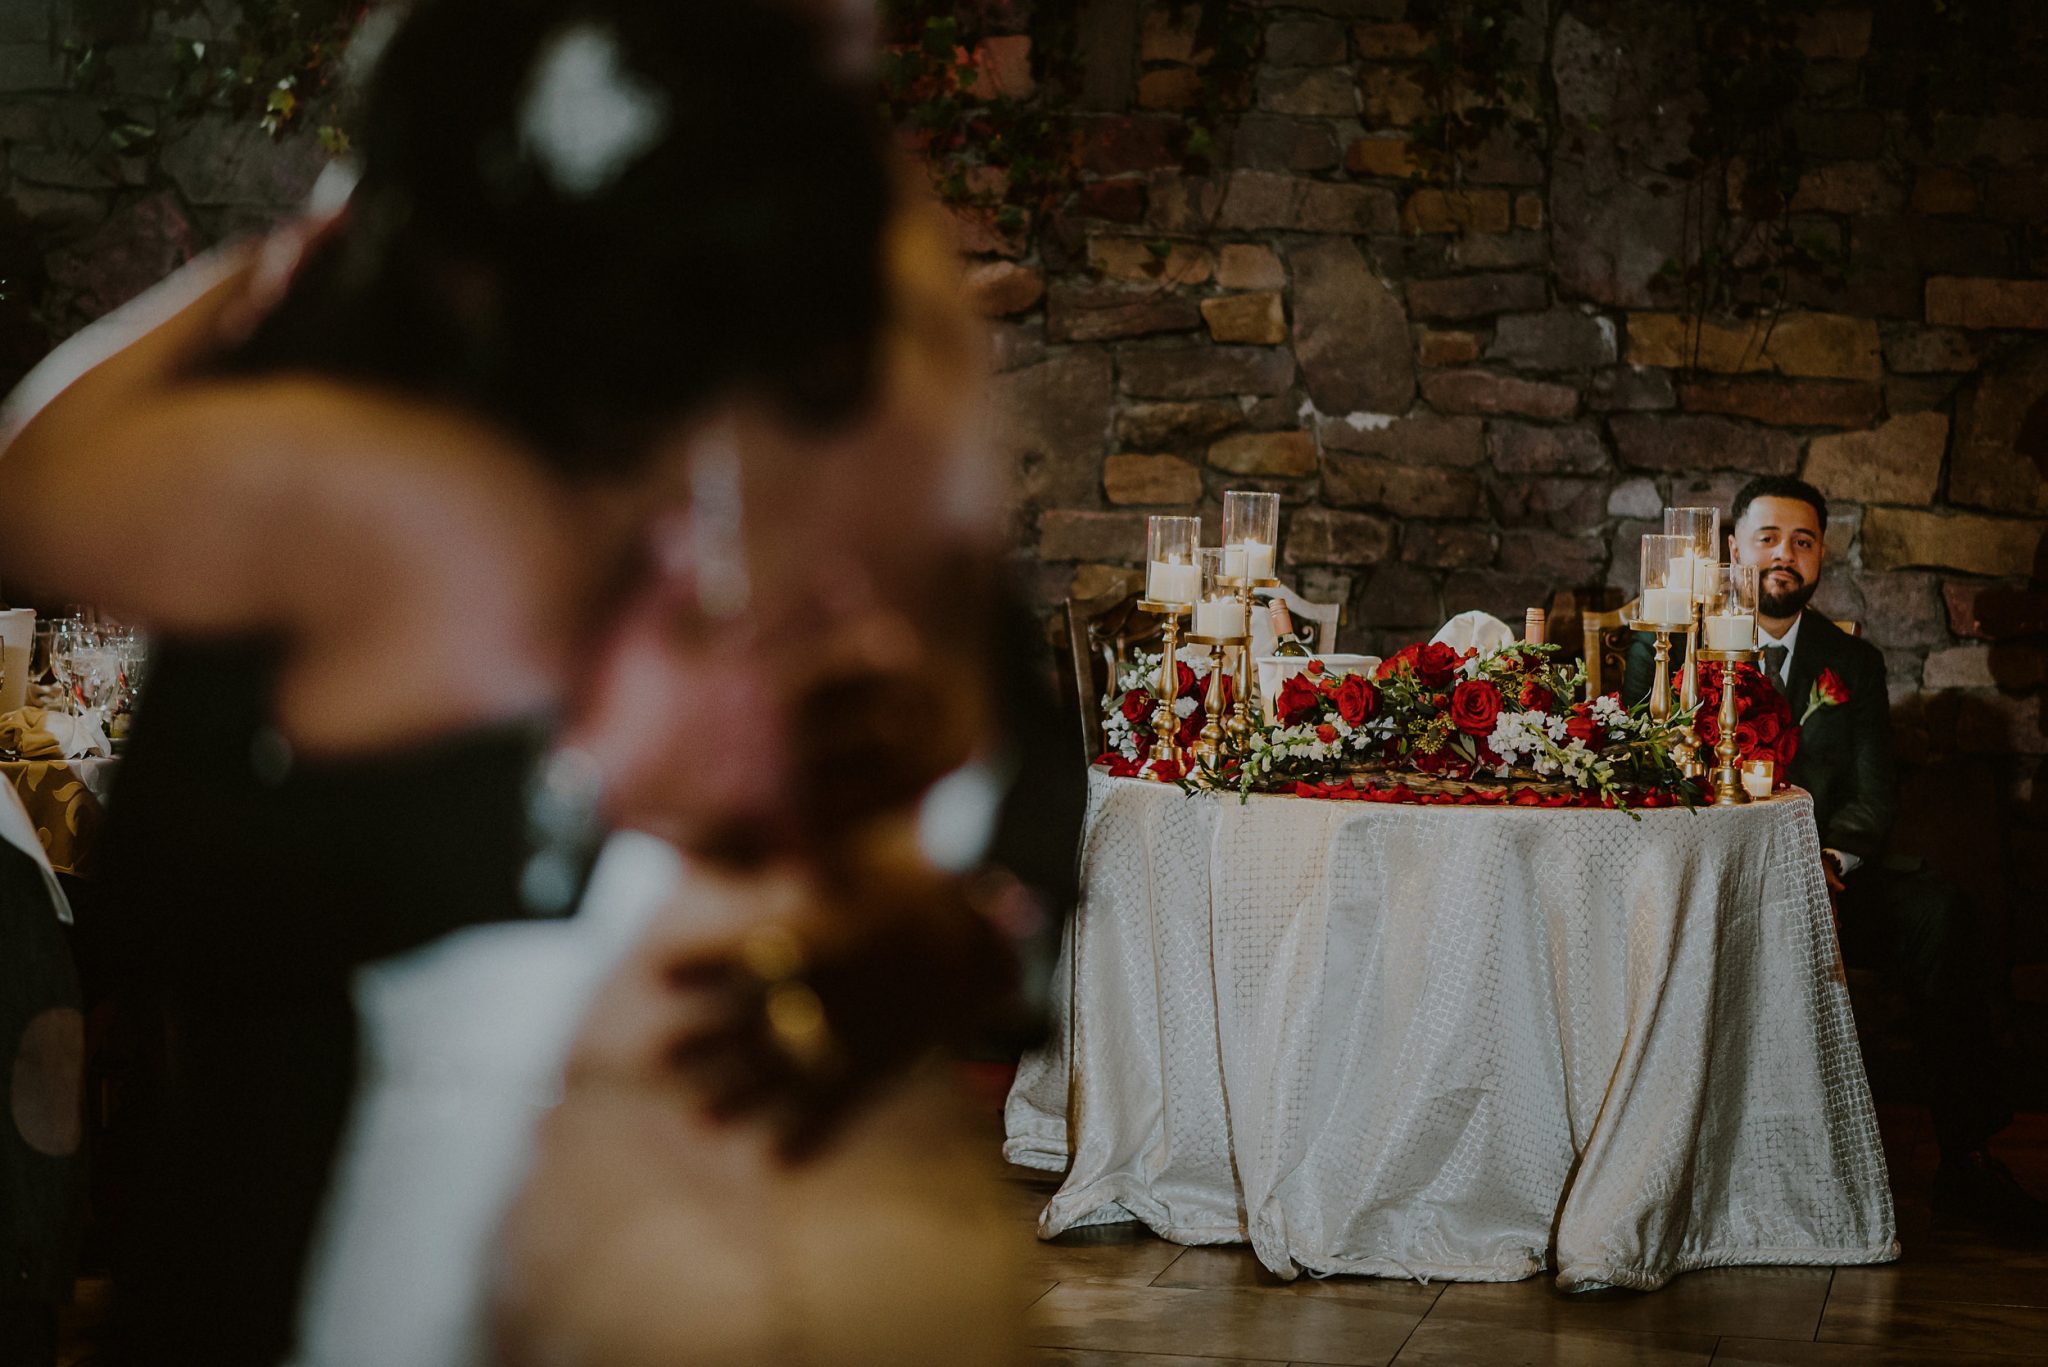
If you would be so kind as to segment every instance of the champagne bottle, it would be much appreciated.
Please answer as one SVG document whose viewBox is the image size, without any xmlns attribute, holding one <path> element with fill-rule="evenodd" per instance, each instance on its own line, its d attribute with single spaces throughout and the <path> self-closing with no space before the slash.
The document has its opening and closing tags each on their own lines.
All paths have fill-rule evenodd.
<svg viewBox="0 0 2048 1367">
<path fill-rule="evenodd" d="M 1282 657 L 1308 657 L 1311 653 L 1294 624 L 1287 603 L 1282 597 L 1276 595 L 1268 600 L 1267 608 L 1276 639 L 1275 654 Z"/>
</svg>

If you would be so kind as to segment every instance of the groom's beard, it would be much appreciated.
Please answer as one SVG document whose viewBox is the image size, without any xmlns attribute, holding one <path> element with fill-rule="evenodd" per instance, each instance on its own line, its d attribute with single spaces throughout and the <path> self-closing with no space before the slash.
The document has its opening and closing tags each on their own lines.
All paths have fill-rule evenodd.
<svg viewBox="0 0 2048 1367">
<path fill-rule="evenodd" d="M 1794 617 L 1802 611 L 1817 589 L 1817 581 L 1809 582 L 1802 580 L 1797 571 L 1784 566 L 1766 572 L 1759 582 L 1759 605 L 1762 616 L 1783 619 Z M 1778 588 L 1783 582 L 1780 575 L 1790 578 L 1794 586 L 1789 588 Z"/>
</svg>

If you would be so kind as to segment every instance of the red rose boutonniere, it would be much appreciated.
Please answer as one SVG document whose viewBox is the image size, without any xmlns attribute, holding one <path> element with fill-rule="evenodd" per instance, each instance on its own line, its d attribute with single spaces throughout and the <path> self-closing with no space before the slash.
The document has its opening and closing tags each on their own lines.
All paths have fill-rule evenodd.
<svg viewBox="0 0 2048 1367">
<path fill-rule="evenodd" d="M 1836 672 L 1829 668 L 1822 670 L 1810 693 L 1807 705 L 1800 721 L 1801 726 L 1816 713 L 1824 709 L 1842 705 L 1850 700 L 1850 692 L 1847 686 Z"/>
</svg>

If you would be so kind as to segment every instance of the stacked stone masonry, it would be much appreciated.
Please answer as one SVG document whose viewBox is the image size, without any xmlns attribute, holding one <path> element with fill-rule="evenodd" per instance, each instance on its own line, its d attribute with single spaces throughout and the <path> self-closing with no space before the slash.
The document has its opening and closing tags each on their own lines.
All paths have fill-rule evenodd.
<svg viewBox="0 0 2048 1367">
<path fill-rule="evenodd" d="M 1667 503 L 1726 501 L 1754 473 L 1802 473 L 1835 500 L 1822 609 L 1859 622 L 1888 658 L 1909 803 L 1904 835 L 2012 915 L 2021 958 L 2048 958 L 2048 920 L 2026 890 L 2047 880 L 2048 738 L 2048 78 L 2014 89 L 1943 85 L 1957 105 L 1911 106 L 1896 94 L 1918 61 L 1880 8 L 1845 2 L 1801 23 L 1810 92 L 1793 119 L 1808 160 L 1793 213 L 1847 255 L 1840 287 L 1803 279 L 1770 323 L 1693 317 L 1656 279 L 1681 249 L 1685 194 L 1641 170 L 1681 159 L 1696 111 L 1688 34 L 1658 0 L 1529 0 L 1519 31 L 1535 134 L 1499 133 L 1438 179 L 1417 141 L 1429 107 L 1420 74 L 1433 40 L 1400 0 L 1258 0 L 1263 49 L 1249 79 L 1213 78 L 1191 4 L 1084 0 L 1074 191 L 1020 228 L 981 208 L 955 212 L 973 298 L 991 322 L 1003 456 L 1015 473 L 1016 565 L 1041 609 L 1135 583 L 1147 512 L 1198 512 L 1213 522 L 1225 487 L 1264 487 L 1284 495 L 1286 569 L 1310 596 L 1344 603 L 1343 646 L 1383 652 L 1474 606 L 1509 620 L 1567 590 L 1580 601 L 1633 582 L 1637 539 Z M 164 125 L 159 139 L 127 153 L 107 146 L 103 109 L 158 122 L 170 39 L 220 39 L 203 17 L 92 27 L 121 6 L 18 0 L 0 6 L 0 228 L 33 242 L 42 313 L 60 334 L 120 302 L 213 240 L 269 221 L 303 195 L 324 158 L 309 135 L 274 140 L 220 116 Z M 988 81 L 1019 95 L 1034 88 L 1020 5 L 1018 31 L 975 56 Z M 107 54 L 110 85 L 80 93 L 68 80 L 62 44 L 83 38 Z M 1226 97 L 1211 163 L 1189 170 L 1190 121 L 1213 89 Z"/>
</svg>

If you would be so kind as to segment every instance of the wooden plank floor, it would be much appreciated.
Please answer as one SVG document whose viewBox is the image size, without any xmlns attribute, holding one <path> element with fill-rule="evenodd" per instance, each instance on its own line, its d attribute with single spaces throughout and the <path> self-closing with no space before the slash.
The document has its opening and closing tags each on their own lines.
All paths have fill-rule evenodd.
<svg viewBox="0 0 2048 1367">
<path fill-rule="evenodd" d="M 1416 1283 L 1358 1278 L 1279 1282 L 1244 1248 L 1182 1248 L 1133 1225 L 1097 1226 L 1044 1243 L 1032 1237 L 1036 1216 L 1057 1184 L 1049 1175 L 1005 1168 L 1006 1194 L 1030 1268 L 1026 1362 L 1035 1367 L 1552 1367 L 2048 1367 L 2048 1248 L 2018 1250 L 1932 1227 L 1925 1199 L 1936 1156 L 1923 1111 L 1888 1107 L 1879 1111 L 1899 1203 L 1905 1259 L 1890 1266 L 1833 1269 L 1727 1269 L 1688 1274 L 1658 1292 L 1561 1295 L 1546 1277 L 1513 1284 Z M 2048 1113 L 2029 1113 L 2002 1137 L 1998 1151 L 2036 1193 L 2048 1193 Z M 88 1278 L 67 1318 L 62 1367 L 90 1367 L 105 1284 Z"/>
<path fill-rule="evenodd" d="M 1028 1325 L 1032 1367 L 1386 1367 L 1851 1367 L 2048 1367 L 2048 1248 L 2007 1249 L 1980 1237 L 1933 1229 L 1925 1198 L 1937 1158 L 1923 1111 L 1884 1107 L 1880 1117 L 1899 1201 L 1904 1260 L 1884 1267 L 1714 1270 L 1685 1275 L 1656 1293 L 1559 1294 L 1548 1277 L 1510 1284 L 1418 1284 L 1357 1278 L 1281 1282 L 1264 1271 L 1247 1248 L 1182 1249 L 1132 1224 L 1088 1228 L 1036 1246 Z M 2048 1114 L 2032 1113 L 2003 1135 L 1997 1150 L 2034 1192 L 2048 1194 Z M 1011 1178 L 1019 1220 L 1031 1221 L 1056 1184 L 1043 1174 Z"/>
</svg>

